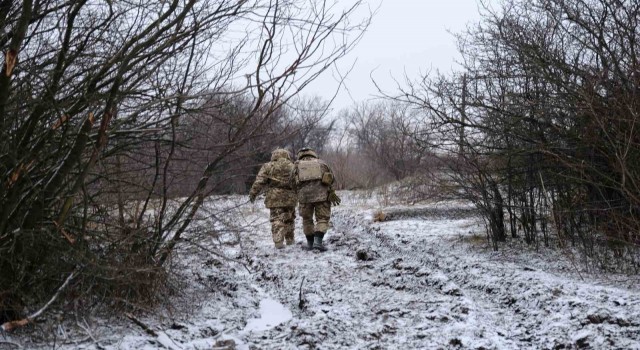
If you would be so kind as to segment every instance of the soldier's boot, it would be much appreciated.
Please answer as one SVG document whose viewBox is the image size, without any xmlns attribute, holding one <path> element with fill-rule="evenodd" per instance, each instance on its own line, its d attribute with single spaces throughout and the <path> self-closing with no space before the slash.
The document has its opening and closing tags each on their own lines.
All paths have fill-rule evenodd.
<svg viewBox="0 0 640 350">
<path fill-rule="evenodd" d="M 325 234 L 324 232 L 316 231 L 314 234 L 314 236 L 313 249 L 318 250 L 322 252 L 326 251 L 327 249 L 323 244 L 323 238 Z"/>
<path fill-rule="evenodd" d="M 291 245 L 295 244 L 295 239 L 291 237 L 292 238 L 286 238 L 286 245 Z"/>
<path fill-rule="evenodd" d="M 302 247 L 305 250 L 309 250 L 313 249 L 314 241 L 314 235 L 307 235 L 305 236 L 307 243 L 307 245 Z"/>
<path fill-rule="evenodd" d="M 285 246 L 283 242 L 278 242 L 276 243 L 275 244 L 275 248 L 278 249 L 283 249 Z"/>
</svg>

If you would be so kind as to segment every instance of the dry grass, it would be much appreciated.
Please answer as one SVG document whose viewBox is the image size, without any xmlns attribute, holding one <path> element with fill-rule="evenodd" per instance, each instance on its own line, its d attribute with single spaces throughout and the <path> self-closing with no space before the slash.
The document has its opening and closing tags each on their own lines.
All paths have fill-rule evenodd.
<svg viewBox="0 0 640 350">
<path fill-rule="evenodd" d="M 387 217 L 386 213 L 381 210 L 377 210 L 373 215 L 373 222 L 382 222 L 386 220 L 387 218 Z"/>
<path fill-rule="evenodd" d="M 474 246 L 484 246 L 488 244 L 488 240 L 486 234 L 475 233 L 470 235 L 465 235 L 460 238 L 461 241 L 471 245 Z"/>
</svg>

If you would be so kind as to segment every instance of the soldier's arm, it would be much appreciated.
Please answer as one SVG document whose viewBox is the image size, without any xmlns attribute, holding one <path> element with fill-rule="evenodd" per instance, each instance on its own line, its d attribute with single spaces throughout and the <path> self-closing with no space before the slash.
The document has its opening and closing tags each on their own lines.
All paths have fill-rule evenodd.
<svg viewBox="0 0 640 350">
<path fill-rule="evenodd" d="M 326 163 L 322 165 L 326 168 L 322 169 L 328 174 L 331 174 L 331 180 L 329 185 L 328 186 L 328 200 L 331 204 L 332 205 L 340 205 L 341 201 L 341 199 L 337 195 L 334 190 L 333 186 L 335 182 L 335 177 L 331 169 Z"/>
<path fill-rule="evenodd" d="M 293 168 L 291 172 L 289 181 L 292 186 L 293 189 L 297 191 L 298 187 L 299 184 L 297 180 L 298 178 L 298 168 L 297 164 L 299 163 L 295 162 Z"/>
<path fill-rule="evenodd" d="M 323 173 L 327 173 L 331 174 L 331 181 L 328 185 L 330 191 L 333 190 L 333 185 L 335 181 L 335 176 L 332 170 L 329 166 L 329 165 L 324 162 L 322 162 L 322 167 Z"/>
<path fill-rule="evenodd" d="M 295 163 L 294 163 L 291 170 L 289 179 L 289 183 L 292 189 L 297 192 L 298 185 L 297 180 L 297 173 L 298 169 Z"/>
<path fill-rule="evenodd" d="M 250 196 L 257 196 L 267 184 L 269 180 L 268 173 L 268 164 L 264 164 L 259 171 L 255 181 L 252 186 L 249 193 Z"/>
</svg>

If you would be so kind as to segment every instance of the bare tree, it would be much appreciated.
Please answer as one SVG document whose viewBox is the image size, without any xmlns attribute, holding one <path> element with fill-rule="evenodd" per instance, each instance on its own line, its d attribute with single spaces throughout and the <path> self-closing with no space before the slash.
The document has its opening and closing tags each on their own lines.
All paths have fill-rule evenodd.
<svg viewBox="0 0 640 350">
<path fill-rule="evenodd" d="M 22 310 L 22 304 L 46 297 L 47 291 L 54 290 L 69 272 L 82 267 L 75 279 L 77 288 L 125 298 L 152 296 L 156 287 L 154 283 L 216 183 L 220 183 L 222 170 L 231 166 L 248 143 L 268 134 L 270 126 L 290 100 L 355 45 L 368 24 L 368 18 L 352 21 L 363 2 L 356 0 L 345 6 L 316 0 L 286 1 L 231 1 L 227 0 L 185 1 L 25 1 L 0 1 L 1 44 L 6 59 L 0 75 L 0 170 L 4 176 L 0 191 L 0 290 L 2 310 Z M 207 163 L 203 169 L 188 168 L 188 172 L 199 171 L 198 180 L 189 186 L 175 173 L 179 166 L 185 166 L 198 147 Z M 198 120 L 216 130 L 217 138 L 210 143 L 198 145 L 187 129 Z M 177 186 L 185 196 L 178 200 L 170 200 Z M 247 34 L 237 35 L 240 27 Z"/>
<path fill-rule="evenodd" d="M 350 135 L 354 138 L 358 152 L 369 158 L 379 171 L 381 170 L 391 175 L 393 180 L 397 181 L 414 174 L 420 168 L 427 149 L 418 145 L 415 141 L 414 134 L 415 120 L 411 109 L 403 104 L 381 103 L 372 104 L 363 104 L 353 109 L 348 115 Z"/>
<path fill-rule="evenodd" d="M 290 132 L 289 142 L 289 146 L 294 153 L 302 147 L 308 147 L 312 148 L 318 152 L 323 153 L 329 142 L 331 133 L 335 127 L 336 120 L 327 120 L 330 111 L 328 101 L 324 101 L 317 96 L 310 98 L 303 98 L 296 101 L 291 105 L 290 112 L 291 115 L 285 129 Z"/>
<path fill-rule="evenodd" d="M 438 135 L 438 142 L 431 145 L 458 162 L 447 162 L 452 170 L 448 173 L 458 185 L 461 193 L 483 209 L 493 243 L 504 239 L 508 230 L 513 237 L 523 236 L 528 243 L 550 245 L 550 234 L 555 233 L 555 243 L 563 245 L 567 240 L 579 247 L 599 265 L 636 271 L 638 258 L 638 190 L 633 159 L 638 149 L 638 134 L 636 130 L 639 83 L 637 69 L 639 62 L 635 53 L 639 37 L 640 5 L 633 2 L 594 0 L 538 0 L 531 2 L 512 0 L 503 3 L 498 12 L 485 9 L 483 20 L 458 37 L 464 60 L 464 73 L 454 77 L 434 76 L 409 83 L 396 98 L 423 109 L 428 117 L 424 122 L 423 134 Z M 613 255 L 619 266 L 603 262 Z"/>
</svg>

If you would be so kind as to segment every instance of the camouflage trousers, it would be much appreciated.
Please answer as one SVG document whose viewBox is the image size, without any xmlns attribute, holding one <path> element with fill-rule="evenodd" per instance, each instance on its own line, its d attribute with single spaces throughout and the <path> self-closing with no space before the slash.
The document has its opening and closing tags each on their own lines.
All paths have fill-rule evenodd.
<svg viewBox="0 0 640 350">
<path fill-rule="evenodd" d="M 276 246 L 281 246 L 285 240 L 287 244 L 294 244 L 295 207 L 277 207 L 275 208 L 270 208 L 270 220 L 272 227 L 272 237 Z"/>
<path fill-rule="evenodd" d="M 327 201 L 322 202 L 310 203 L 300 203 L 299 208 L 299 213 L 302 218 L 303 224 L 303 231 L 305 235 L 313 235 L 314 232 L 321 232 L 326 233 L 329 227 L 329 223 L 331 212 L 331 204 Z M 314 222 L 314 213 L 315 215 L 315 225 Z"/>
</svg>

